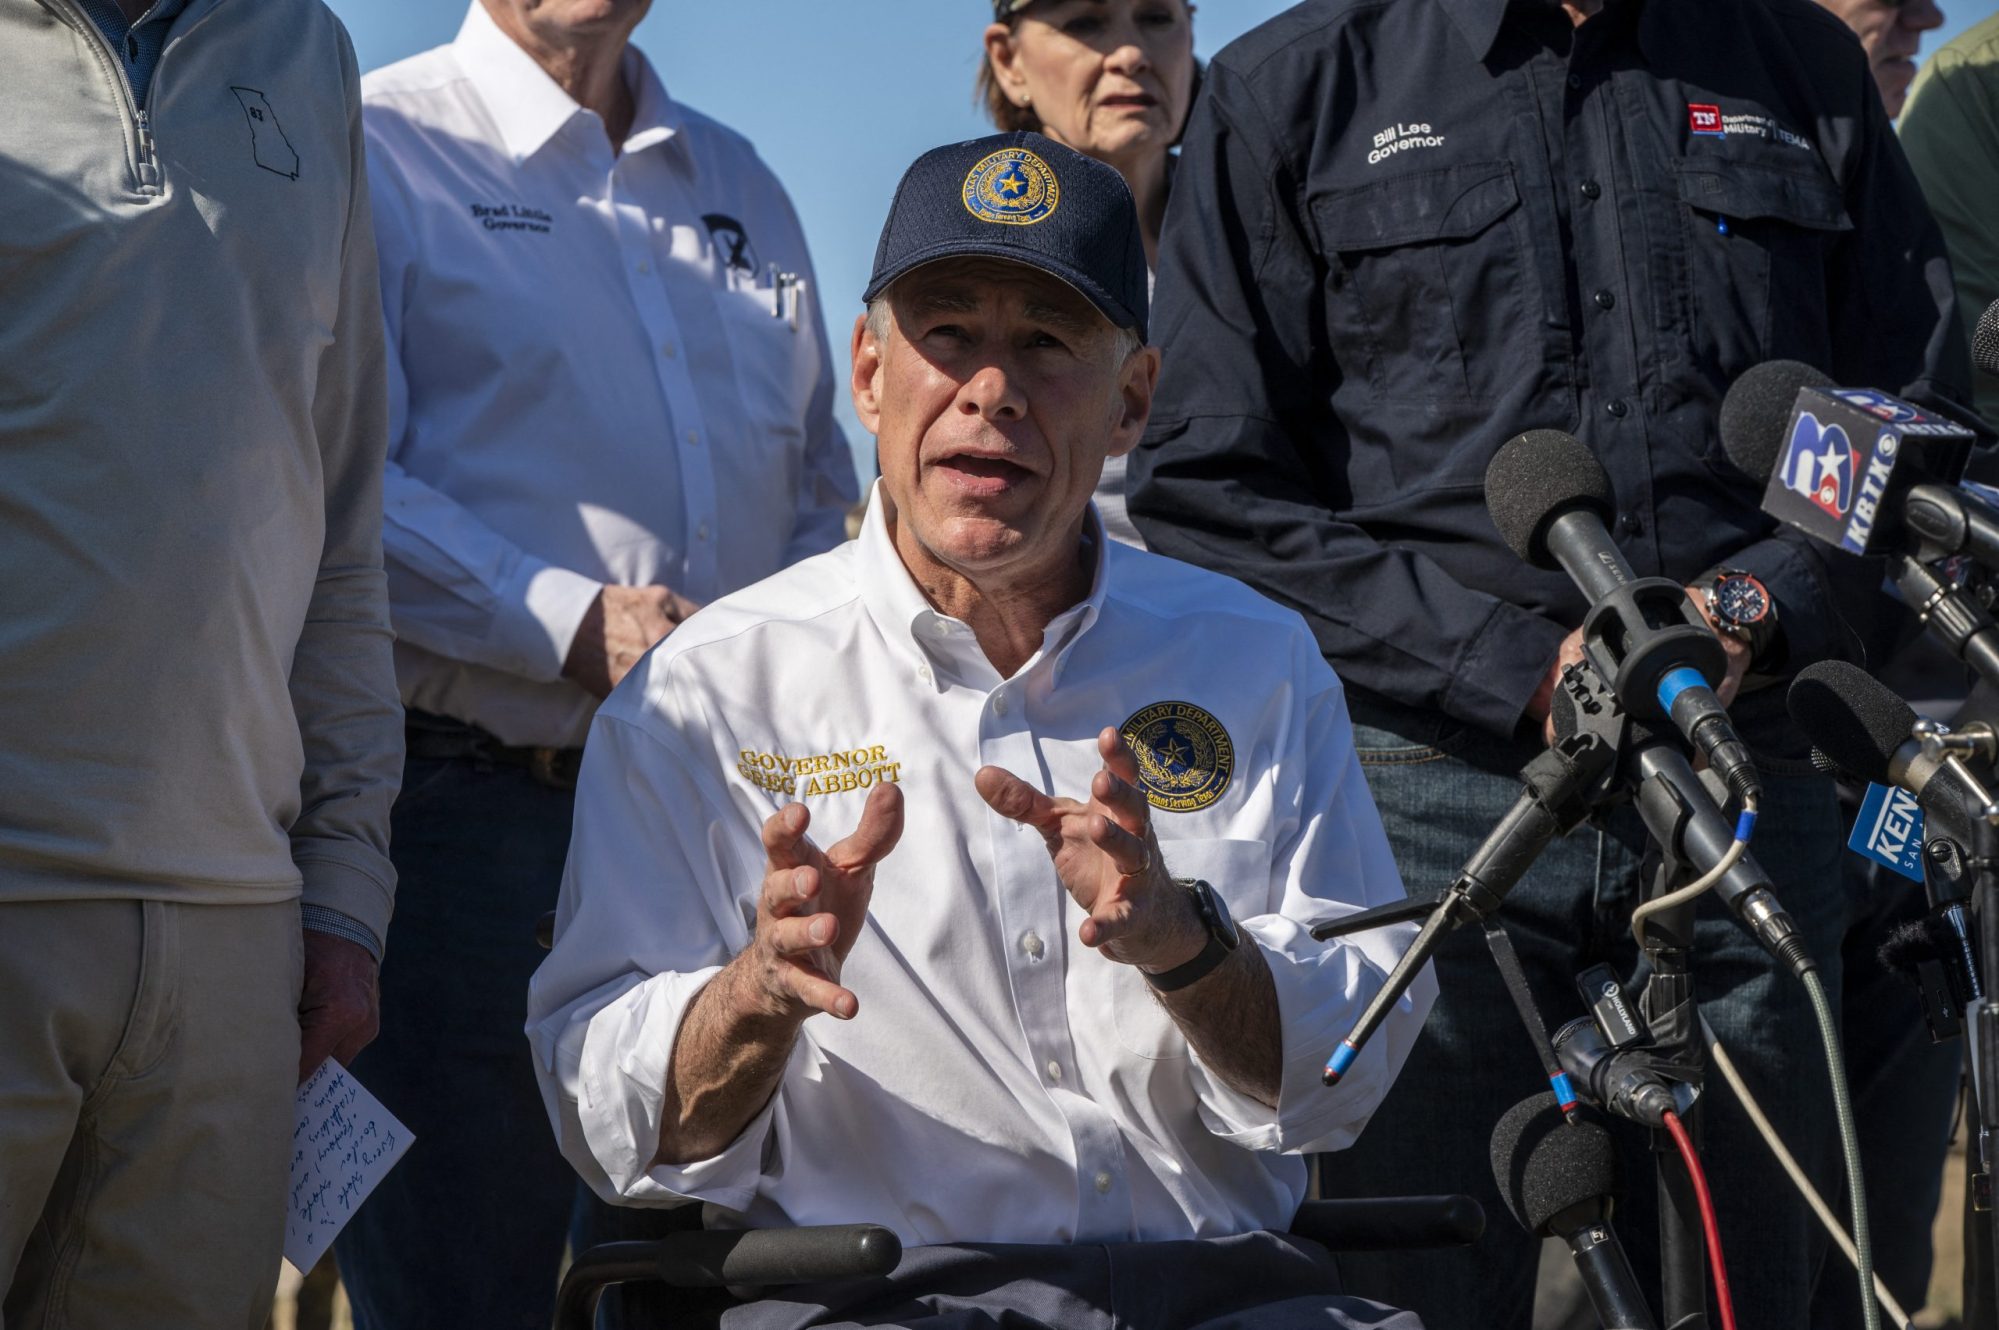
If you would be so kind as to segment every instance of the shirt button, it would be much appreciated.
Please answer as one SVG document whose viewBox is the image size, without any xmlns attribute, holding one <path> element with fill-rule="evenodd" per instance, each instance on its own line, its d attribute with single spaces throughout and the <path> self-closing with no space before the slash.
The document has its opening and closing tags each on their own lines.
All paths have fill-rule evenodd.
<svg viewBox="0 0 1999 1330">
<path fill-rule="evenodd" d="M 662 355 L 669 359 L 673 359 L 677 357 L 677 348 L 675 344 L 669 341 L 663 344 L 661 348 Z"/>
<path fill-rule="evenodd" d="M 640 260 L 637 265 L 637 271 L 641 274 L 650 274 L 651 270 L 651 263 L 647 260 Z"/>
<path fill-rule="evenodd" d="M 927 664 L 921 664 L 917 667 L 916 674 L 918 679 L 926 684 L 931 682 L 933 677 L 930 669 Z"/>
<path fill-rule="evenodd" d="M 1028 931 L 1021 937 L 1020 944 L 1023 951 L 1031 960 L 1039 961 L 1045 953 L 1045 944 L 1034 931 Z"/>
<path fill-rule="evenodd" d="M 1643 525 L 1641 520 L 1636 513 L 1627 512 L 1621 517 L 1620 525 L 1627 534 L 1635 535 L 1641 533 Z"/>
<path fill-rule="evenodd" d="M 1095 1175 L 1094 1182 L 1096 1190 L 1100 1193 L 1109 1193 L 1113 1180 L 1107 1172 L 1099 1172 Z"/>
<path fill-rule="evenodd" d="M 1613 399 L 1606 404 L 1605 410 L 1613 419 L 1622 419 L 1627 415 L 1628 407 L 1622 399 Z"/>
<path fill-rule="evenodd" d="M 1610 290 L 1604 289 L 1595 293 L 1593 299 L 1595 304 L 1600 308 L 1606 310 L 1612 309 L 1616 303 L 1616 297 Z"/>
<path fill-rule="evenodd" d="M 1062 1078 L 1062 1069 L 1060 1063 L 1052 1059 L 1046 1064 L 1046 1075 L 1051 1082 L 1059 1084 Z"/>
<path fill-rule="evenodd" d="M 1600 184 L 1592 179 L 1581 182 L 1579 189 L 1584 198 L 1594 200 L 1600 197 L 1601 191 Z"/>
<path fill-rule="evenodd" d="M 1008 706 L 1007 698 L 1003 692 L 993 696 L 992 707 L 996 715 L 1003 716 L 1007 714 Z"/>
<path fill-rule="evenodd" d="M 704 523 L 697 528 L 697 538 L 704 542 L 708 540 L 710 536 L 710 528 L 708 524 Z"/>
<path fill-rule="evenodd" d="M 1582 85 L 1582 79 L 1577 75 L 1572 73 L 1567 77 L 1566 82 L 1569 89 L 1574 90 L 1579 90 Z"/>
<path fill-rule="evenodd" d="M 691 429 L 685 432 L 686 442 L 691 446 L 699 446 L 701 441 L 698 431 Z"/>
</svg>

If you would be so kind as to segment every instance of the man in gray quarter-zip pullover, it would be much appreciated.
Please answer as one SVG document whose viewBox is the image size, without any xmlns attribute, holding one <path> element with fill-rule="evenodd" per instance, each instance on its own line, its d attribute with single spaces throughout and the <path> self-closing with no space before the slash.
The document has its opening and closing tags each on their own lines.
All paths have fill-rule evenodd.
<svg viewBox="0 0 1999 1330">
<path fill-rule="evenodd" d="M 374 1032 L 374 974 L 394 895 L 386 832 L 401 767 L 401 732 L 379 545 L 385 416 L 382 334 L 354 55 L 340 24 L 315 0 L 0 0 L 0 1325 L 18 1327 L 262 1327 L 283 1242 L 294 1086 L 327 1056 L 351 1057 Z"/>
</svg>

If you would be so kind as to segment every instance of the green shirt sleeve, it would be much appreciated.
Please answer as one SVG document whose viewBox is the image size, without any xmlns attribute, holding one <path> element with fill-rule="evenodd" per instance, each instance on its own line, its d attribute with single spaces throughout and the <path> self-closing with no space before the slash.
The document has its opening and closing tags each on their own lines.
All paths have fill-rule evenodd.
<svg viewBox="0 0 1999 1330">
<path fill-rule="evenodd" d="M 1982 313 L 1999 295 L 1999 18 L 1982 23 L 1937 52 L 1915 84 L 1900 124 L 1900 140 L 1944 235 L 1955 278 L 1958 306 L 1968 338 Z M 1987 422 L 1999 428 L 1999 377 L 1976 370 L 1974 380 L 1976 406 Z"/>
</svg>

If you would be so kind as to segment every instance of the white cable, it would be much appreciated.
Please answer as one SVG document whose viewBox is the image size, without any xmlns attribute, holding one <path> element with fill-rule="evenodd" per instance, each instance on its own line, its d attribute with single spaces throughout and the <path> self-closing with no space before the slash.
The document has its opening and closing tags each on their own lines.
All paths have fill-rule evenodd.
<svg viewBox="0 0 1999 1330">
<path fill-rule="evenodd" d="M 1715 886 L 1747 853 L 1749 841 L 1746 836 L 1738 835 L 1722 858 L 1710 871 L 1683 888 L 1642 904 L 1633 911 L 1631 927 L 1632 933 L 1641 950 L 1649 950 L 1644 928 L 1652 916 L 1692 901 Z M 1753 820 L 1756 809 L 1754 803 L 1745 802 L 1744 812 Z"/>
<path fill-rule="evenodd" d="M 1725 1048 L 1703 1015 L 1700 1019 L 1703 1032 L 1715 1063 L 1770 1151 L 1851 1264 L 1858 1269 L 1858 1252 L 1850 1236 L 1805 1174 L 1764 1113 Z M 1876 1298 L 1901 1330 L 1912 1330 L 1911 1317 L 1894 1298 L 1877 1273 L 1873 1280 Z"/>
</svg>

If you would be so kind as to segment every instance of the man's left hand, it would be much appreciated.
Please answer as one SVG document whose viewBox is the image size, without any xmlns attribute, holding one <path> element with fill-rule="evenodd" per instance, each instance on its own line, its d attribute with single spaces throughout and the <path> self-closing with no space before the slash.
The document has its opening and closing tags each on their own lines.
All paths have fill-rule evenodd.
<svg viewBox="0 0 1999 1330">
<path fill-rule="evenodd" d="M 1097 738 L 1104 766 L 1093 778 L 1089 802 L 1052 798 L 1012 773 L 993 765 L 980 769 L 974 777 L 977 792 L 998 814 L 1041 832 L 1061 882 L 1088 916 L 1079 927 L 1079 940 L 1115 961 L 1159 973 L 1191 960 L 1206 947 L 1206 934 L 1186 892 L 1170 879 L 1150 823 L 1150 806 L 1139 787 L 1136 762 L 1116 729 L 1106 727 Z"/>
<path fill-rule="evenodd" d="M 304 978 L 298 1013 L 301 1032 L 299 1083 L 303 1084 L 330 1055 L 345 1067 L 374 1037 L 378 1030 L 378 964 L 367 949 L 345 938 L 309 929 L 304 932 Z"/>
<path fill-rule="evenodd" d="M 1751 664 L 1750 646 L 1731 634 L 1719 631 L 1707 611 L 1705 594 L 1698 588 L 1690 587 L 1686 589 L 1688 598 L 1721 643 L 1726 653 L 1727 665 L 1725 677 L 1715 691 L 1723 706 L 1731 705 Z"/>
</svg>

